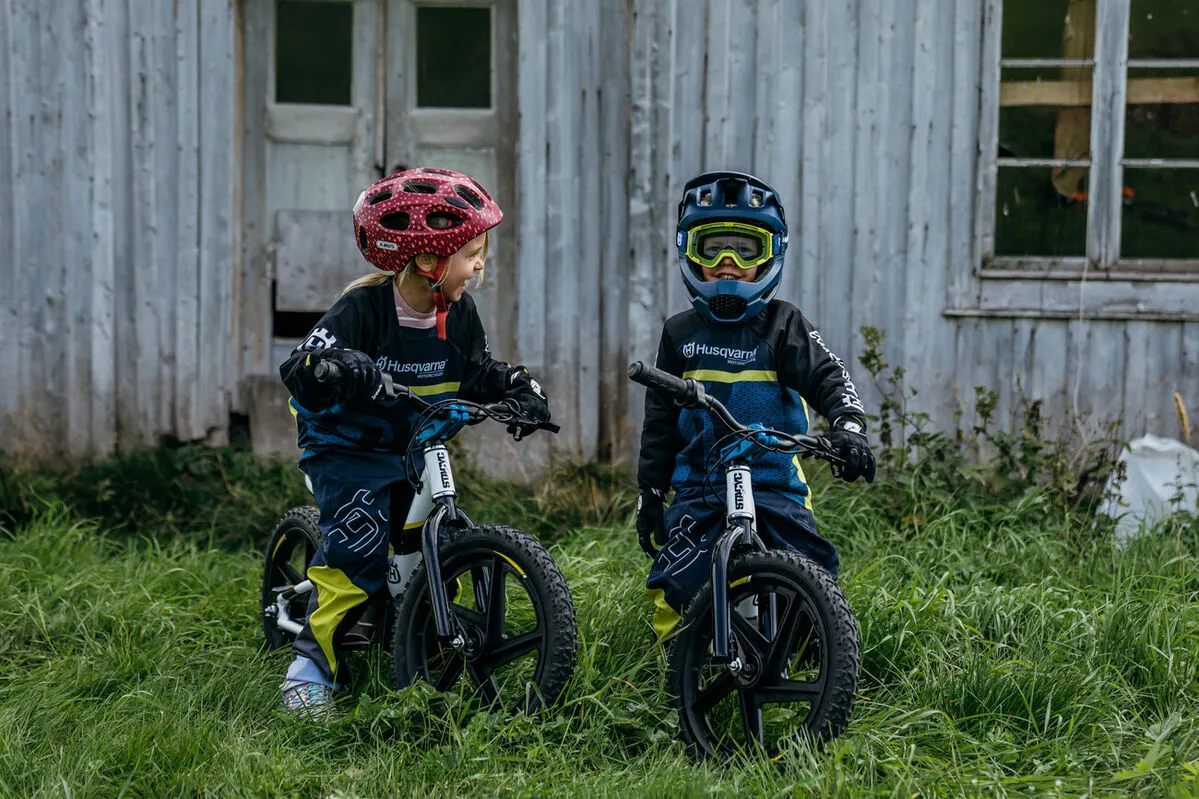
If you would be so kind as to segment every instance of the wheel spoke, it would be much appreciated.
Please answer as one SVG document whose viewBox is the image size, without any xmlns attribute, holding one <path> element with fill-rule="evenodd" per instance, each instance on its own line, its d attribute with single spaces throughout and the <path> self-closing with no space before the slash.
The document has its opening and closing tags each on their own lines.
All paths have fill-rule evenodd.
<svg viewBox="0 0 1199 799">
<path fill-rule="evenodd" d="M 541 648 L 542 639 L 541 630 L 534 630 L 506 640 L 496 646 L 488 649 L 485 654 L 486 659 L 492 669 L 505 665 L 522 656 Z"/>
<path fill-rule="evenodd" d="M 727 672 L 723 672 L 711 680 L 706 687 L 698 691 L 693 706 L 696 712 L 704 716 L 735 689 L 736 685 L 734 678 Z"/>
<path fill-rule="evenodd" d="M 304 577 L 300 573 L 300 572 L 289 563 L 277 563 L 277 567 L 287 581 L 288 586 L 293 586 L 303 581 Z"/>
<path fill-rule="evenodd" d="M 478 691 L 491 710 L 503 710 L 503 702 L 497 685 L 491 671 L 476 661 L 470 663 L 468 667 L 472 677 L 478 687 Z"/>
<path fill-rule="evenodd" d="M 485 612 L 489 602 L 488 595 L 488 587 L 490 580 L 487 567 L 481 566 L 471 567 L 471 576 L 473 588 L 475 596 L 475 607 Z"/>
<path fill-rule="evenodd" d="M 822 674 L 819 679 L 812 681 L 798 681 L 780 677 L 769 684 L 764 681 L 759 683 L 754 689 L 759 707 L 764 704 L 779 703 L 793 703 L 804 702 L 815 703 L 820 697 L 824 690 L 824 679 Z"/>
<path fill-rule="evenodd" d="M 450 604 L 451 612 L 461 621 L 481 630 L 485 629 L 487 622 L 485 614 L 471 608 L 455 603 Z"/>
<path fill-rule="evenodd" d="M 486 639 L 489 643 L 502 641 L 505 628 L 506 600 L 504 584 L 504 571 L 500 558 L 496 557 L 491 567 L 490 581 L 488 587 L 489 601 L 485 609 L 487 621 L 485 629 Z"/>
<path fill-rule="evenodd" d="M 779 631 L 772 644 L 769 654 L 765 660 L 764 673 L 781 675 L 791 657 L 795 652 L 795 647 L 802 637 L 808 639 L 815 616 L 806 600 L 797 594 L 791 600 L 779 624 Z"/>
<path fill-rule="evenodd" d="M 733 629 L 740 644 L 751 652 L 760 660 L 764 660 L 770 649 L 770 642 L 749 621 L 733 610 L 730 614 Z"/>
<path fill-rule="evenodd" d="M 752 689 L 738 691 L 739 706 L 742 717 L 743 730 L 746 737 L 747 748 L 751 748 L 755 743 L 760 747 L 764 746 L 761 707 L 761 703 Z"/>
<path fill-rule="evenodd" d="M 445 662 L 442 671 L 432 683 L 438 692 L 446 692 L 454 686 L 463 673 L 464 659 L 460 654 L 449 650 L 440 650 L 441 655 Z"/>
</svg>

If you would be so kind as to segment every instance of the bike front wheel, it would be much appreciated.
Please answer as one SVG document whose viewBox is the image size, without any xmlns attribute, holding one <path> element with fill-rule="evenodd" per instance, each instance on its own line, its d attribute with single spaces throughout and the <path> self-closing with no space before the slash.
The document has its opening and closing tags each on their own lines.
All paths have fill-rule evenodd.
<svg viewBox="0 0 1199 799">
<path fill-rule="evenodd" d="M 793 552 L 771 551 L 739 555 L 730 562 L 728 600 L 730 605 L 732 653 L 740 663 L 736 670 L 713 659 L 714 616 L 711 586 L 707 586 L 688 605 L 671 650 L 667 684 L 679 713 L 682 738 L 696 757 L 726 759 L 742 754 L 761 753 L 774 757 L 803 736 L 820 742 L 840 734 L 848 724 L 860 671 L 859 631 L 846 599 L 828 572 L 806 557 Z"/>
<path fill-rule="evenodd" d="M 440 566 L 453 620 L 465 643 L 457 648 L 438 636 L 429 596 L 427 571 L 422 564 L 400 600 L 396 611 L 392 647 L 393 682 L 397 690 L 423 678 L 440 691 L 462 690 L 481 700 L 489 709 L 531 712 L 555 702 L 573 674 L 577 645 L 577 632 L 573 602 L 563 576 L 546 550 L 529 535 L 508 526 L 490 525 L 454 531 L 439 547 Z"/>
</svg>

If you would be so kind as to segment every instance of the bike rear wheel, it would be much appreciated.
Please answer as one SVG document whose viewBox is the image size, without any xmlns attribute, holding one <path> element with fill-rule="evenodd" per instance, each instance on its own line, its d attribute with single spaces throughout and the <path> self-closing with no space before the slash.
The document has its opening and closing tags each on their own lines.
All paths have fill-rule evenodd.
<svg viewBox="0 0 1199 799">
<path fill-rule="evenodd" d="M 284 513 L 277 523 L 268 540 L 265 555 L 260 608 L 266 645 L 272 651 L 291 644 L 297 635 L 278 627 L 277 601 L 281 591 L 291 588 L 305 580 L 306 571 L 320 543 L 319 511 L 316 507 L 295 507 Z M 306 615 L 310 593 L 303 593 L 285 602 L 284 606 L 290 619 L 303 625 Z"/>
<path fill-rule="evenodd" d="M 848 722 L 860 671 L 859 637 L 856 622 L 842 592 L 827 572 L 811 560 L 794 552 L 770 551 L 734 556 L 729 569 L 732 652 L 745 664 L 738 675 L 712 659 L 713 603 L 710 583 L 688 604 L 671 650 L 667 684 L 679 713 L 682 738 L 696 757 L 726 759 L 742 754 L 764 753 L 773 757 L 804 736 L 821 742 L 842 733 Z"/>
<path fill-rule="evenodd" d="M 461 690 L 477 698 L 491 710 L 532 712 L 555 702 L 573 674 L 576 656 L 577 632 L 573 602 L 562 574 L 546 550 L 529 535 L 508 526 L 490 525 L 454 531 L 439 548 L 442 577 L 450 603 L 451 615 L 466 644 L 458 650 L 438 636 L 429 597 L 427 572 L 422 564 L 397 606 L 392 646 L 393 682 L 397 690 L 423 678 L 440 691 Z"/>
</svg>

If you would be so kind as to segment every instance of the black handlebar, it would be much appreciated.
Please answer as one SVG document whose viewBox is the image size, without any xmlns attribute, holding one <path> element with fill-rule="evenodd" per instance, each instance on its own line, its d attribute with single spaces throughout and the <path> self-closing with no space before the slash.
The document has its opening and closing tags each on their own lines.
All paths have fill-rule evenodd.
<svg viewBox="0 0 1199 799">
<path fill-rule="evenodd" d="M 836 455 L 827 439 L 801 434 L 791 434 L 776 430 L 764 430 L 754 431 L 737 421 L 723 404 L 704 391 L 702 384 L 692 378 L 680 378 L 638 361 L 629 365 L 628 375 L 631 380 L 654 390 L 685 407 L 706 409 L 720 418 L 732 431 L 740 433 L 755 432 L 768 434 L 794 445 L 794 451 L 802 452 L 837 465 L 843 464 L 843 459 Z"/>
<path fill-rule="evenodd" d="M 478 404 L 466 402 L 474 410 L 472 423 L 477 423 L 484 418 L 492 418 L 499 422 L 516 423 L 530 431 L 545 430 L 555 434 L 560 432 L 560 426 L 549 421 L 535 422 L 522 416 L 517 408 L 505 402 Z M 401 399 L 411 402 L 426 410 L 432 409 L 434 416 L 443 415 L 449 411 L 434 408 L 441 403 L 430 403 L 413 392 L 409 387 L 395 383 L 390 372 L 380 372 L 383 388 L 382 399 L 390 400 Z M 344 373 L 341 364 L 333 361 L 321 360 L 313 369 L 313 375 L 319 383 L 337 384 L 342 381 Z M 518 426 L 517 441 L 520 438 Z"/>
</svg>

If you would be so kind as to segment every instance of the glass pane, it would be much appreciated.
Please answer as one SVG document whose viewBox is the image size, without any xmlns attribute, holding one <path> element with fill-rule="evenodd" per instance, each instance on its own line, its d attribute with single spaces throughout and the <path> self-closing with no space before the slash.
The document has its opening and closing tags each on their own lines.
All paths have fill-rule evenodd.
<svg viewBox="0 0 1199 799">
<path fill-rule="evenodd" d="M 1199 169 L 1126 168 L 1124 172 L 1124 203 L 1122 219 L 1121 256 L 1129 258 L 1199 259 Z"/>
<path fill-rule="evenodd" d="M 489 8 L 431 7 L 417 7 L 417 106 L 428 108 L 491 108 L 491 17 Z"/>
<path fill-rule="evenodd" d="M 1002 58 L 1091 58 L 1094 52 L 1095 18 L 1095 0 L 1004 0 L 1002 19 L 1003 23 L 1001 54 Z"/>
<path fill-rule="evenodd" d="M 995 254 L 1001 256 L 1085 256 L 1087 203 L 1063 196 L 1054 186 L 1054 175 L 1060 171 L 1041 167 L 1001 167 L 998 172 L 996 208 L 996 227 Z M 1086 169 L 1076 182 L 1080 191 L 1086 191 Z"/>
<path fill-rule="evenodd" d="M 1131 7 L 1129 49 L 1129 58 L 1199 58 L 1199 5 L 1191 0 L 1132 0 Z"/>
<path fill-rule="evenodd" d="M 1125 156 L 1131 158 L 1160 158 L 1199 159 L 1199 70 L 1165 69 L 1130 69 L 1128 73 L 1125 141 Z"/>
<path fill-rule="evenodd" d="M 1000 157 L 1085 159 L 1089 157 L 1090 139 L 1091 68 L 1073 68 L 1003 69 L 1000 89 L 999 152 Z"/>
<path fill-rule="evenodd" d="M 316 2 L 301 0 L 278 0 L 276 21 L 276 73 L 275 102 L 283 103 L 351 105 L 353 6 L 347 2 Z"/>
</svg>

